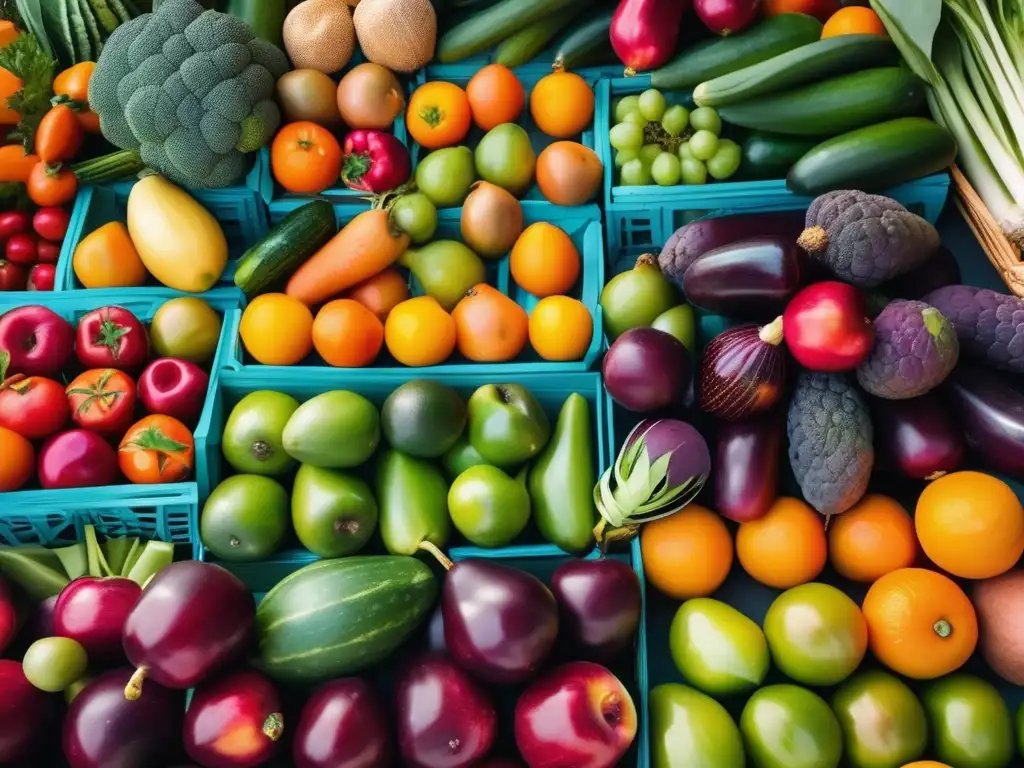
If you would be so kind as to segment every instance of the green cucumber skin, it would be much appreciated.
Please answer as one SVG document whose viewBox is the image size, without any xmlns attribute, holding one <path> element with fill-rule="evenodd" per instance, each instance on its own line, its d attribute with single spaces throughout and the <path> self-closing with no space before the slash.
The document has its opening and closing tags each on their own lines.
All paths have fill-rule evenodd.
<svg viewBox="0 0 1024 768">
<path fill-rule="evenodd" d="M 521 30 L 524 26 L 575 3 L 577 0 L 503 0 L 496 5 L 489 7 L 447 31 L 438 41 L 435 56 L 440 63 L 453 63 L 489 49 L 506 38 Z"/>
<path fill-rule="evenodd" d="M 724 122 L 750 129 L 791 135 L 824 137 L 838 135 L 858 128 L 918 112 L 925 101 L 925 84 L 908 70 L 898 67 L 866 70 L 801 87 L 792 91 L 752 99 L 718 108 L 719 115 Z"/>
<path fill-rule="evenodd" d="M 781 14 L 761 22 L 741 34 L 710 40 L 691 47 L 675 57 L 664 66 L 651 72 L 651 87 L 659 89 L 690 89 L 702 82 L 766 60 L 819 39 L 823 25 L 814 17 L 804 14 Z"/>
<path fill-rule="evenodd" d="M 843 35 L 813 42 L 774 57 L 768 60 L 701 83 L 694 89 L 694 101 L 700 106 L 718 107 L 779 92 L 821 79 L 844 74 L 865 68 L 899 64 L 899 52 L 889 39 L 876 35 Z"/>
<path fill-rule="evenodd" d="M 575 67 L 583 66 L 583 62 L 590 62 L 588 58 L 600 51 L 602 46 L 610 47 L 609 32 L 616 8 L 613 6 L 602 11 L 584 21 L 559 42 L 552 66 L 556 70 L 571 70 Z"/>
<path fill-rule="evenodd" d="M 573 4 L 550 15 L 547 15 L 527 26 L 502 42 L 495 51 L 494 62 L 512 68 L 531 62 L 573 18 L 579 11 L 582 6 L 579 0 Z"/>
<path fill-rule="evenodd" d="M 951 165 L 956 155 L 956 141 L 946 129 L 925 118 L 908 117 L 873 125 L 832 138 L 815 147 L 794 165 L 787 176 L 787 187 L 796 194 L 813 196 L 837 189 L 857 189 L 869 192 L 876 192 L 941 171 Z"/>
<path fill-rule="evenodd" d="M 228 0 L 225 9 L 226 13 L 241 19 L 247 23 L 254 35 L 283 49 L 282 31 L 287 9 L 285 0 Z"/>
<path fill-rule="evenodd" d="M 808 152 L 816 146 L 817 142 L 812 139 L 759 132 L 752 132 L 742 143 L 742 164 L 736 177 L 746 180 L 769 180 L 784 179 L 792 166 Z"/>
<path fill-rule="evenodd" d="M 247 296 L 252 296 L 271 286 L 292 273 L 330 240 L 336 233 L 336 221 L 332 205 L 324 200 L 315 200 L 290 213 L 261 240 L 249 249 L 240 259 L 235 271 L 234 282 Z"/>
<path fill-rule="evenodd" d="M 352 556 L 331 560 L 321 560 L 286 577 L 268 593 L 258 607 L 256 617 L 259 641 L 259 667 L 274 679 L 298 683 L 315 683 L 364 670 L 390 655 L 416 628 L 427 615 L 438 594 L 437 581 L 427 564 L 413 557 L 399 556 Z"/>
</svg>

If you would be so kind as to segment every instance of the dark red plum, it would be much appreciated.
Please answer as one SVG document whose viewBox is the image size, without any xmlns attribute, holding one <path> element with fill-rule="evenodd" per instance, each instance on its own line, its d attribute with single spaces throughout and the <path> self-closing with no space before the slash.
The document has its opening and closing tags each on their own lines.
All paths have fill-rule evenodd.
<svg viewBox="0 0 1024 768">
<path fill-rule="evenodd" d="M 720 423 L 716 437 L 715 458 L 712 464 L 712 482 L 714 497 L 714 508 L 725 517 L 740 523 L 758 519 L 764 516 L 778 496 L 779 463 L 781 455 L 785 422 L 780 413 L 774 412 L 739 421 Z"/>
<path fill-rule="evenodd" d="M 627 564 L 618 560 L 603 558 L 595 560 L 569 560 L 559 567 L 552 576 L 551 588 L 559 607 L 559 625 L 561 637 L 580 657 L 601 661 L 612 660 L 632 644 L 641 616 L 641 587 L 635 571 Z"/>
<path fill-rule="evenodd" d="M 118 577 L 105 578 L 83 577 L 72 581 L 59 595 L 54 608 L 53 623 L 54 634 L 76 640 L 83 646 L 91 663 L 98 664 L 110 664 L 123 663 L 124 657 L 122 634 L 128 617 L 142 593 L 141 586 L 130 579 Z"/>
<path fill-rule="evenodd" d="M 51 698 L 28 682 L 23 672 L 21 662 L 0 658 L 0 765 L 29 757 L 35 749 L 48 727 L 52 704 Z"/>
<path fill-rule="evenodd" d="M 396 682 L 396 698 L 399 748 L 406 764 L 415 768 L 460 768 L 473 765 L 487 754 L 493 745 L 497 728 L 497 714 L 493 703 L 476 682 L 446 657 L 435 653 L 423 657 L 409 665 Z"/>
<path fill-rule="evenodd" d="M 934 393 L 928 393 L 922 396 L 906 400 L 890 400 L 871 398 L 870 402 L 875 428 L 875 444 L 880 467 L 917 479 L 932 480 L 959 467 L 965 450 L 963 434 L 939 396 Z"/>
<path fill-rule="evenodd" d="M 557 604 L 550 590 L 533 575 L 508 566 L 479 559 L 471 559 L 455 563 L 448 572 L 442 594 L 444 637 L 447 651 L 460 666 L 485 681 L 504 684 L 522 683 L 532 676 L 547 658 L 557 638 L 558 630 Z"/>
<path fill-rule="evenodd" d="M 308 700 L 303 709 L 296 729 L 293 745 L 293 760 L 296 768 L 383 768 L 390 765 L 390 740 L 386 720 L 378 699 L 368 684 L 359 678 L 344 678 L 331 681 L 319 687 Z"/>
<path fill-rule="evenodd" d="M 184 695 L 152 682 L 146 685 L 144 693 L 135 701 L 126 699 L 124 692 L 134 672 L 130 668 L 121 668 L 101 674 L 77 696 L 69 707 L 63 723 L 62 742 L 65 756 L 71 768 L 150 768 L 164 763 L 177 744 L 180 737 L 181 714 L 184 708 Z"/>
<path fill-rule="evenodd" d="M 131 685 L 123 692 L 128 698 L 137 697 L 145 678 L 171 688 L 187 688 L 196 686 L 211 674 L 241 656 L 254 634 L 255 604 L 252 594 L 238 578 L 222 567 L 197 561 L 180 561 L 163 568 L 149 584 L 129 616 L 124 628 L 123 643 L 127 658 L 136 669 Z"/>
<path fill-rule="evenodd" d="M 207 768 L 251 768 L 261 765 L 271 759 L 276 751 L 284 728 L 281 703 L 277 690 L 264 676 L 253 670 L 245 669 L 228 674 L 206 682 L 195 690 L 184 719 L 183 738 L 186 751 L 189 757 Z"/>
<path fill-rule="evenodd" d="M 1015 476 L 1024 474 L 1024 394 L 1013 387 L 1004 374 L 961 363 L 942 386 L 943 396 L 963 430 L 968 448 L 976 454 L 988 468 Z"/>
</svg>

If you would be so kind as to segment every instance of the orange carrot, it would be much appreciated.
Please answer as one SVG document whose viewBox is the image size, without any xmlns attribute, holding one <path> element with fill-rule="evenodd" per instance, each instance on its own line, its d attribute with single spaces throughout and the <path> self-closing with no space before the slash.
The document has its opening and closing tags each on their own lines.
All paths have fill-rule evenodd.
<svg viewBox="0 0 1024 768">
<path fill-rule="evenodd" d="M 19 35 L 18 31 L 13 22 L 6 20 L 0 20 L 0 47 L 3 47 L 14 41 Z"/>
<path fill-rule="evenodd" d="M 21 144 L 14 144 L 0 147 L 0 182 L 18 182 L 25 183 L 32 169 L 40 159 L 35 155 L 26 155 Z"/>
<path fill-rule="evenodd" d="M 397 232 L 392 228 L 388 211 L 380 209 L 373 209 L 359 214 L 293 274 L 286 285 L 286 293 L 311 307 L 317 305 L 370 278 L 394 264 L 410 244 L 407 234 Z"/>
</svg>

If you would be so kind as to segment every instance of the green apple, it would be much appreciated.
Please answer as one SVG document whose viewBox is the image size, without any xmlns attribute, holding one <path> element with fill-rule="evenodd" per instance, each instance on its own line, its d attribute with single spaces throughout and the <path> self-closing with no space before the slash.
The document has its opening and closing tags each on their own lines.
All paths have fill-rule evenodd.
<svg viewBox="0 0 1024 768">
<path fill-rule="evenodd" d="M 453 483 L 448 494 L 448 507 L 454 525 L 467 540 L 480 547 L 505 547 L 522 532 L 529 520 L 531 503 L 525 483 L 525 470 L 516 478 L 512 478 L 502 470 L 492 466 L 481 465 L 469 468 L 459 475 Z"/>
<path fill-rule="evenodd" d="M 470 445 L 489 463 L 499 467 L 517 467 L 534 458 L 545 446 L 550 439 L 551 431 L 550 422 L 542 407 L 526 388 L 517 384 L 489 384 L 481 387 L 474 392 L 468 403 L 468 432 Z"/>
</svg>

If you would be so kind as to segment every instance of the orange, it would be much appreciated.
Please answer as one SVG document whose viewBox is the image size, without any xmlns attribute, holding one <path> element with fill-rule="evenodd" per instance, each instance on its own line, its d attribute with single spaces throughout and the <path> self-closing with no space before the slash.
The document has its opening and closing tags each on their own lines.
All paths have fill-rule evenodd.
<svg viewBox="0 0 1024 768">
<path fill-rule="evenodd" d="M 917 543 L 912 519 L 906 510 L 895 500 L 879 494 L 868 494 L 853 507 L 842 514 L 832 518 L 828 530 L 828 546 L 830 562 L 839 574 L 851 580 L 870 583 L 888 572 L 913 565 L 917 552 Z"/>
<path fill-rule="evenodd" d="M 667 596 L 680 600 L 711 595 L 726 580 L 733 562 L 733 542 L 725 523 L 719 515 L 697 504 L 690 504 L 680 512 L 645 524 L 641 529 L 640 540 L 645 573 L 648 581 Z"/>
<path fill-rule="evenodd" d="M 430 81 L 418 87 L 409 100 L 406 122 L 409 133 L 420 145 L 429 149 L 436 149 L 457 144 L 463 140 L 471 127 L 470 103 L 465 91 L 453 83 L 442 81 Z"/>
<path fill-rule="evenodd" d="M 143 286 L 149 275 L 136 249 L 125 224 L 119 221 L 106 224 L 93 231 L 79 242 L 73 254 L 72 266 L 77 279 L 85 289 Z"/>
<path fill-rule="evenodd" d="M 543 299 L 535 306 L 529 317 L 529 337 L 531 345 L 541 358 L 548 361 L 577 361 L 584 357 L 591 343 L 593 334 L 593 321 L 588 309 L 583 303 L 573 298 L 562 296 L 552 296 Z"/>
<path fill-rule="evenodd" d="M 526 228 L 520 235 L 512 249 L 509 262 L 511 275 L 518 285 L 539 298 L 568 292 L 575 284 L 580 274 L 581 264 L 580 254 L 572 240 L 563 230 L 551 223 L 537 222 Z"/>
<path fill-rule="evenodd" d="M 803 501 L 795 498 L 782 497 L 778 498 L 763 517 L 740 525 L 736 538 L 737 556 L 744 570 L 757 581 L 774 588 L 787 589 L 813 580 L 822 572 L 827 558 L 827 545 L 823 518 Z"/>
<path fill-rule="evenodd" d="M 354 287 L 345 294 L 345 298 L 349 298 L 358 302 L 377 315 L 383 324 L 392 309 L 400 303 L 408 299 L 409 295 L 407 280 L 400 270 L 394 267 L 390 267 Z"/>
<path fill-rule="evenodd" d="M 330 131 L 312 122 L 303 121 L 285 125 L 280 129 L 271 145 L 271 163 L 273 176 L 277 182 L 289 192 L 307 194 L 317 194 L 338 183 L 343 161 L 342 147 Z"/>
<path fill-rule="evenodd" d="M 570 138 L 581 133 L 591 125 L 594 114 L 595 97 L 591 86 L 578 74 L 563 71 L 546 75 L 537 82 L 530 95 L 530 109 L 532 118 L 539 129 L 545 134 L 558 138 Z"/>
<path fill-rule="evenodd" d="M 242 314 L 239 330 L 239 334 L 246 351 L 261 364 L 283 366 L 294 365 L 302 361 L 313 350 L 313 315 L 307 306 L 295 298 L 279 293 L 270 293 L 258 296 L 252 300 Z"/>
<path fill-rule="evenodd" d="M 956 576 L 973 579 L 984 579 L 1002 574 L 1014 566 L 1024 553 L 1024 509 L 1012 489 L 1000 479 L 980 472 L 963 471 L 944 475 L 928 485 L 918 499 L 915 516 L 916 532 L 925 553 L 938 567 Z"/>
<path fill-rule="evenodd" d="M 405 301 L 397 305 L 388 316 L 384 328 L 385 342 L 389 352 L 400 364 L 417 367 L 436 365 L 446 361 L 456 347 L 456 326 L 454 320 L 434 298 L 423 296 Z"/>
<path fill-rule="evenodd" d="M 603 165 L 595 152 L 579 143 L 571 141 L 559 141 L 551 144 L 543 150 L 537 158 L 536 171 L 536 180 L 539 188 L 545 199 L 557 205 L 568 206 L 577 206 L 585 204 L 595 197 L 602 184 Z"/>
<path fill-rule="evenodd" d="M 361 367 L 372 365 L 376 359 L 383 343 L 384 329 L 380 319 L 366 307 L 353 299 L 338 299 L 325 304 L 316 315 L 312 330 L 314 347 L 326 363 L 338 367 Z"/>
<path fill-rule="evenodd" d="M 879 660 L 895 672 L 914 679 L 931 679 L 951 673 L 963 665 L 974 652 L 978 638 L 978 622 L 973 605 L 960 587 L 948 577 L 937 572 L 918 568 L 903 568 L 884 575 L 871 586 L 861 607 L 868 624 L 870 650 Z"/>
<path fill-rule="evenodd" d="M 0 455 L 3 459 L 0 463 L 0 492 L 16 491 L 23 487 L 32 476 L 35 468 L 35 453 L 32 445 L 25 437 L 5 427 L 0 427 Z"/>
<path fill-rule="evenodd" d="M 514 301 L 489 285 L 482 283 L 472 287 L 451 312 L 457 328 L 457 342 L 460 353 L 466 358 L 475 362 L 503 362 L 511 360 L 520 354 L 527 344 L 529 323 L 526 311 Z"/>
<path fill-rule="evenodd" d="M 526 100 L 524 87 L 512 70 L 502 64 L 490 64 L 477 71 L 467 85 L 466 90 L 474 124 L 487 131 L 503 123 L 518 121 Z"/>
<path fill-rule="evenodd" d="M 821 39 L 837 36 L 856 34 L 881 35 L 887 35 L 884 25 L 876 13 L 870 8 L 857 6 L 843 7 L 834 13 L 824 24 Z"/>
</svg>

